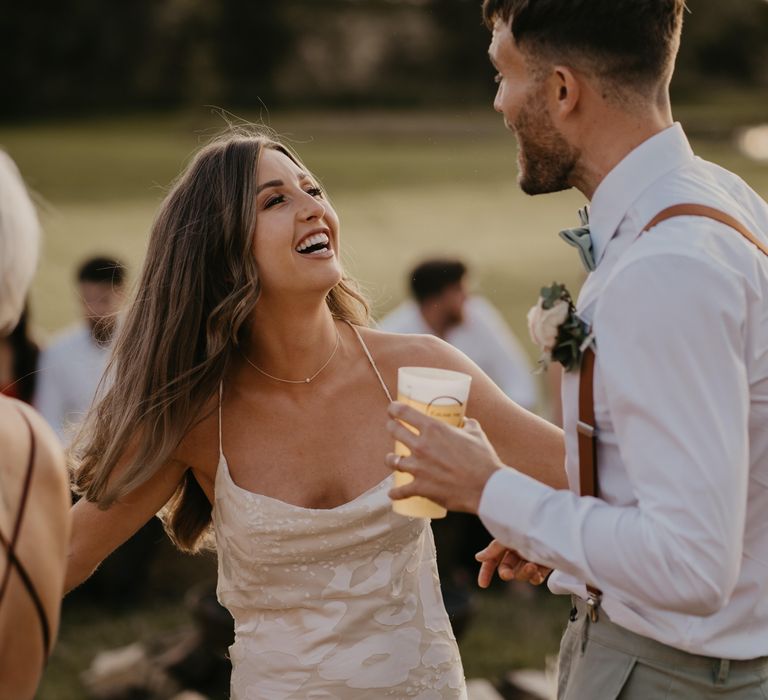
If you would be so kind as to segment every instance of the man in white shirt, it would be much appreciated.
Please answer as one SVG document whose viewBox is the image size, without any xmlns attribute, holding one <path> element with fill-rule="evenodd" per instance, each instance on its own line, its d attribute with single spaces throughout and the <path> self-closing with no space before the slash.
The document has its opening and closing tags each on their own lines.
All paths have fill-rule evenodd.
<svg viewBox="0 0 768 700">
<path fill-rule="evenodd" d="M 575 607 L 561 646 L 560 698 L 768 698 L 768 305 L 768 205 L 736 175 L 694 156 L 680 126 L 672 121 L 668 90 L 682 22 L 683 0 L 549 0 L 485 0 L 483 14 L 494 32 L 489 53 L 498 71 L 495 106 L 519 141 L 520 187 L 532 195 L 576 186 L 591 202 L 590 243 L 581 247 L 591 270 L 576 307 L 595 335 L 594 391 L 599 497 L 579 496 L 578 429 L 590 435 L 578 412 L 579 372 L 566 373 L 562 384 L 569 491 L 556 491 L 500 462 L 473 420 L 463 432 L 434 422 L 396 403 L 389 413 L 421 430 L 419 437 L 392 421 L 389 430 L 416 453 L 406 458 L 387 457 L 389 465 L 415 474 L 415 482 L 391 493 L 393 497 L 424 495 L 455 509 L 477 513 L 498 541 L 483 554 L 482 579 L 505 557 L 516 572 L 516 554 L 556 570 L 548 582 L 552 592 L 572 594 Z M 735 228 L 702 215 L 677 216 L 649 226 L 661 211 L 684 203 L 721 210 L 754 236 L 752 244 Z M 589 585 L 600 606 L 593 611 L 586 606 Z"/>
<path fill-rule="evenodd" d="M 417 334 L 431 334 L 441 338 L 460 350 L 476 363 L 510 398 L 529 410 L 535 410 L 538 398 L 531 364 L 520 344 L 495 308 L 485 298 L 469 295 L 467 288 L 467 266 L 459 260 L 445 259 L 433 259 L 422 262 L 413 269 L 409 276 L 412 299 L 404 302 L 379 322 L 379 327 L 387 332 Z"/>
<path fill-rule="evenodd" d="M 38 382 L 34 402 L 35 406 L 58 434 L 64 444 L 70 443 L 73 428 L 81 421 L 92 402 L 108 360 L 116 315 L 123 301 L 125 269 L 119 261 L 110 258 L 96 257 L 84 262 L 77 271 L 77 289 L 84 315 L 81 322 L 57 336 L 41 354 Z"/>
<path fill-rule="evenodd" d="M 58 434 L 64 445 L 68 445 L 92 403 L 108 361 L 117 317 L 124 300 L 127 268 L 117 259 L 98 256 L 84 261 L 77 270 L 77 289 L 83 317 L 82 321 L 58 335 L 42 353 L 34 405 Z M 115 608 L 132 604 L 142 593 L 149 578 L 150 568 L 162 534 L 162 526 L 157 518 L 152 518 L 104 562 L 86 584 L 78 588 L 77 594 L 90 601 L 97 600 Z"/>
<path fill-rule="evenodd" d="M 531 364 L 519 342 L 496 309 L 485 298 L 468 294 L 468 269 L 460 259 L 428 259 L 418 264 L 409 274 L 411 299 L 402 303 L 379 322 L 379 329 L 393 333 L 430 334 L 441 338 L 460 350 L 476 363 L 510 398 L 528 410 L 537 409 L 538 397 Z M 466 606 L 471 594 L 475 552 L 486 544 L 489 538 L 488 531 L 476 517 L 452 512 L 447 518 L 434 521 L 432 527 L 436 543 L 440 576 L 446 606 L 454 624 L 454 630 L 459 637 L 456 608 Z"/>
</svg>

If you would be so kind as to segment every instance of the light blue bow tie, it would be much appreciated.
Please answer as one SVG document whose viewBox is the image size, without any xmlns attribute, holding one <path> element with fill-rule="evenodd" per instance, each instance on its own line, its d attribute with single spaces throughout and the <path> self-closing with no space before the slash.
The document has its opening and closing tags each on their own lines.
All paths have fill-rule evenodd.
<svg viewBox="0 0 768 700">
<path fill-rule="evenodd" d="M 559 232 L 559 236 L 567 243 L 577 249 L 582 263 L 588 272 L 594 271 L 596 266 L 593 253 L 593 247 L 590 232 L 589 224 L 588 207 L 586 206 L 579 210 L 578 214 L 582 225 L 579 227 L 566 229 Z"/>
</svg>

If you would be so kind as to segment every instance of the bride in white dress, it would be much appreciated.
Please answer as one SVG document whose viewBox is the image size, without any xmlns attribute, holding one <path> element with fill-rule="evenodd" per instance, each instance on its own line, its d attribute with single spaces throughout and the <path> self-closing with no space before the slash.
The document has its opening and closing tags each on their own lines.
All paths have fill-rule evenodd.
<svg viewBox="0 0 768 700">
<path fill-rule="evenodd" d="M 235 700 L 418 698 L 422 700 L 466 698 L 461 662 L 440 593 L 429 521 L 394 515 L 387 494 L 391 473 L 383 458 L 391 450 L 386 411 L 400 365 L 426 365 L 464 371 L 474 376 L 468 413 L 480 421 L 504 461 L 552 485 L 564 485 L 561 431 L 515 405 L 466 357 L 435 337 L 390 335 L 367 328 L 368 306 L 341 269 L 339 221 L 327 197 L 297 156 L 277 142 L 255 134 L 231 134 L 203 148 L 174 185 L 155 219 L 142 275 L 119 332 L 103 395 L 88 415 L 75 444 L 76 485 L 85 496 L 73 508 L 74 525 L 66 589 L 86 579 L 100 561 L 161 509 L 167 530 L 180 548 L 193 552 L 214 537 L 219 560 L 218 597 L 235 618 L 231 696 Z"/>
</svg>

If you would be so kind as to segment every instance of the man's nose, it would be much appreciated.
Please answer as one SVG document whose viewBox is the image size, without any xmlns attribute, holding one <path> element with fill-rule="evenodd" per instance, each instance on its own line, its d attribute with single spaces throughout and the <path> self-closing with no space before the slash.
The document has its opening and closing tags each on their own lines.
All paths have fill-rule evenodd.
<svg viewBox="0 0 768 700">
<path fill-rule="evenodd" d="M 493 103 L 493 107 L 496 112 L 502 113 L 502 106 L 500 94 L 500 88 L 496 93 Z"/>
</svg>

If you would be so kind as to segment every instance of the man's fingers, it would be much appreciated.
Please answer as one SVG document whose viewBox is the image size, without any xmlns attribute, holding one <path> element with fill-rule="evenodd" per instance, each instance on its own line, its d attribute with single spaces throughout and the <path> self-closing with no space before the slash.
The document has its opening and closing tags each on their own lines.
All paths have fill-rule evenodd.
<svg viewBox="0 0 768 700">
<path fill-rule="evenodd" d="M 389 453 L 385 458 L 385 463 L 393 470 L 407 473 L 411 473 L 413 468 L 412 464 L 410 462 L 408 457 L 403 455 L 398 455 L 394 453 Z"/>
<path fill-rule="evenodd" d="M 482 588 L 487 588 L 490 584 L 493 578 L 494 573 L 496 570 L 496 566 L 494 561 L 484 561 L 481 565 L 478 575 L 478 585 Z"/>
<path fill-rule="evenodd" d="M 465 418 L 463 425 L 463 429 L 468 432 L 475 434 L 484 434 L 480 424 L 476 419 L 470 418 Z"/>
<path fill-rule="evenodd" d="M 388 493 L 389 498 L 394 501 L 414 496 L 415 495 L 414 488 L 411 484 L 407 484 L 390 490 Z"/>
<path fill-rule="evenodd" d="M 498 572 L 499 578 L 504 581 L 510 581 L 514 580 L 523 581 L 536 585 L 543 583 L 551 569 L 529 561 L 521 557 L 516 551 L 507 548 L 494 539 L 487 547 L 475 555 L 476 560 L 482 563 L 478 575 L 478 585 L 483 588 L 487 588 L 492 580 L 494 571 Z"/>
<path fill-rule="evenodd" d="M 482 550 L 476 553 L 475 559 L 482 563 L 478 572 L 478 586 L 482 588 L 487 588 L 491 583 L 495 572 L 503 554 L 507 549 L 494 539 Z"/>
<path fill-rule="evenodd" d="M 418 435 L 414 433 L 397 420 L 389 420 L 386 426 L 388 431 L 394 439 L 407 446 L 412 452 L 416 446 L 416 443 L 419 437 Z"/>
<path fill-rule="evenodd" d="M 498 561 L 507 548 L 496 540 L 494 539 L 482 550 L 476 553 L 475 558 L 476 560 L 481 562 L 493 559 L 494 561 Z"/>
<path fill-rule="evenodd" d="M 518 579 L 521 580 L 526 581 L 534 585 L 539 585 L 544 582 L 544 581 L 551 570 L 547 567 L 536 564 L 532 562 L 526 562 L 521 568 L 518 574 Z"/>
<path fill-rule="evenodd" d="M 513 550 L 506 550 L 498 568 L 500 579 L 507 581 L 512 580 L 516 578 L 520 568 L 525 561 Z"/>
<path fill-rule="evenodd" d="M 434 421 L 435 419 L 427 416 L 414 408 L 405 404 L 398 402 L 392 402 L 388 409 L 388 413 L 391 418 L 404 421 L 408 423 L 418 430 L 422 430 L 430 421 Z"/>
</svg>

